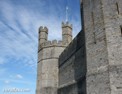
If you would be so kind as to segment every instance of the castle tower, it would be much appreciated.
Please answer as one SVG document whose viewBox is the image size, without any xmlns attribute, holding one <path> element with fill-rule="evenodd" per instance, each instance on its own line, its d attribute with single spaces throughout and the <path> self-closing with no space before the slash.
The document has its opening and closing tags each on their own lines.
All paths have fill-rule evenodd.
<svg viewBox="0 0 122 94">
<path fill-rule="evenodd" d="M 65 44 L 64 42 L 55 40 L 51 41 L 47 40 L 48 31 L 47 27 L 40 27 L 39 30 L 39 44 L 38 55 L 37 76 L 37 85 L 36 94 L 57 94 L 58 82 L 58 62 L 59 56 L 71 40 L 71 37 L 70 38 L 67 39 L 66 37 L 67 37 L 70 31 L 71 34 L 71 29 L 70 25 L 68 23 L 64 25 L 63 26 L 63 33 L 67 35 L 64 35 L 65 39 L 64 38 Z M 70 37 L 71 35 L 70 33 Z M 68 33 L 65 33 L 66 32 Z"/>
<path fill-rule="evenodd" d="M 121 28 L 122 24 L 122 0 L 81 0 L 81 6 L 83 10 L 83 17 L 82 19 L 84 23 L 85 40 L 86 44 L 87 62 L 87 69 L 86 82 L 87 94 L 122 94 L 122 26 Z"/>
<path fill-rule="evenodd" d="M 63 43 L 68 43 L 69 44 L 72 40 L 72 24 L 71 24 L 68 22 L 64 23 L 63 21 L 62 26 L 62 37 Z"/>
<path fill-rule="evenodd" d="M 39 44 L 41 44 L 45 42 L 46 42 L 48 37 L 47 38 L 48 34 L 48 30 L 47 27 L 42 27 L 42 25 L 39 29 Z"/>
</svg>

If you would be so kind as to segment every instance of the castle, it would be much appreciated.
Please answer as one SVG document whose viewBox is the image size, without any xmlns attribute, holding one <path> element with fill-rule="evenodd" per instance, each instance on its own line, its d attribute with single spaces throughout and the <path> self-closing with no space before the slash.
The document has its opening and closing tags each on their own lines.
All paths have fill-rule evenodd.
<svg viewBox="0 0 122 94">
<path fill-rule="evenodd" d="M 122 5 L 122 0 L 82 0 L 80 1 L 81 9 L 82 29 L 76 37 L 72 40 L 72 26 L 70 23 L 66 22 L 67 23 L 62 23 L 62 41 L 49 41 L 48 38 L 48 31 L 47 27 L 40 27 L 39 30 L 39 39 L 38 60 L 37 81 L 37 85 L 36 94 L 122 94 Z"/>
</svg>

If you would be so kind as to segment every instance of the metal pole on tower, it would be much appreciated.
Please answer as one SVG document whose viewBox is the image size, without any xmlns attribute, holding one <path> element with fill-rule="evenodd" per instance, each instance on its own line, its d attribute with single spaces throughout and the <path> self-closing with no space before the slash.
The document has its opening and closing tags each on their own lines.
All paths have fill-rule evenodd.
<svg viewBox="0 0 122 94">
<path fill-rule="evenodd" d="M 68 22 L 68 9 L 69 9 L 67 5 L 66 7 L 66 22 Z"/>
</svg>

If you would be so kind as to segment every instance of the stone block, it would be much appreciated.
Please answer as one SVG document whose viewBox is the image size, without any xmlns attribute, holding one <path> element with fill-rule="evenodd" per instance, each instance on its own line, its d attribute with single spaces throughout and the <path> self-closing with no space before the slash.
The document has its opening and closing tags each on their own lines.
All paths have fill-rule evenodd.
<svg viewBox="0 0 122 94">
<path fill-rule="evenodd" d="M 108 71 L 105 71 L 107 72 L 92 74 L 94 75 L 88 75 L 86 80 L 87 84 L 87 87 L 86 85 L 87 89 L 87 94 L 111 94 L 110 82 L 109 75 Z"/>
</svg>

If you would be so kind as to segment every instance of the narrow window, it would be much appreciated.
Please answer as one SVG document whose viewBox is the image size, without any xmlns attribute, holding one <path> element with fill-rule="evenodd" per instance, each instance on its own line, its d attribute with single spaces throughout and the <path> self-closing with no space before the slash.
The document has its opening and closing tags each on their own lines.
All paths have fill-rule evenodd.
<svg viewBox="0 0 122 94">
<path fill-rule="evenodd" d="M 93 32 L 94 42 L 96 45 L 96 38 L 94 30 L 95 30 L 94 23 L 94 16 L 93 12 L 91 12 L 92 22 Z"/>
<path fill-rule="evenodd" d="M 94 26 L 94 16 L 93 12 L 91 14 L 92 20 L 93 28 Z"/>
<path fill-rule="evenodd" d="M 117 2 L 116 4 L 117 9 L 118 15 L 119 13 L 119 6 Z"/>
<path fill-rule="evenodd" d="M 94 40 L 95 45 L 96 43 L 96 39 L 95 32 L 93 32 Z"/>
<path fill-rule="evenodd" d="M 121 38 L 122 36 L 122 26 L 120 26 Z"/>
</svg>

